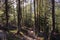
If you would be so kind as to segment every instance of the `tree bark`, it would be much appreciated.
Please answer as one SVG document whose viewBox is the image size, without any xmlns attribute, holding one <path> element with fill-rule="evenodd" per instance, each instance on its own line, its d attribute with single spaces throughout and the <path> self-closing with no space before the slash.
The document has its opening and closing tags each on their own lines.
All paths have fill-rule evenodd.
<svg viewBox="0 0 60 40">
<path fill-rule="evenodd" d="M 9 21 L 8 10 L 9 10 L 8 7 L 9 9 L 8 4 L 8 0 L 5 0 L 5 8 L 6 20 L 6 27 L 8 27 L 8 19 Z M 8 32 L 8 29 L 7 30 Z"/>
<path fill-rule="evenodd" d="M 35 23 L 35 33 L 38 37 L 39 36 L 40 30 L 40 25 L 39 21 L 40 23 L 39 19 L 40 15 L 39 16 L 38 8 L 37 9 L 37 14 L 36 11 L 36 4 L 37 2 L 37 7 L 38 7 L 38 0 L 37 1 L 35 0 L 34 1 L 34 11 Z"/>
<path fill-rule="evenodd" d="M 55 0 L 51 0 L 52 2 L 52 21 L 53 23 L 52 22 L 53 28 L 54 31 L 55 29 Z"/>
<path fill-rule="evenodd" d="M 21 20 L 22 16 L 21 9 L 21 5 L 20 0 L 18 0 L 17 9 L 18 7 L 17 11 L 18 15 L 17 14 L 18 18 L 18 32 L 17 32 L 18 34 L 21 30 Z"/>
</svg>

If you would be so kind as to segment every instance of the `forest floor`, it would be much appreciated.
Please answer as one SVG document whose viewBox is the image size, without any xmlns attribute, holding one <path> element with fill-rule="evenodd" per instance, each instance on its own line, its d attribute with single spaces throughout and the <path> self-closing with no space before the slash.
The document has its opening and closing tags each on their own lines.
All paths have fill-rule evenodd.
<svg viewBox="0 0 60 40">
<path fill-rule="evenodd" d="M 14 35 L 14 33 L 16 33 L 16 31 L 15 30 L 10 32 L 10 33 L 8 34 L 8 36 L 6 36 L 6 34 L 2 30 L 0 30 L 0 38 L 5 39 L 4 37 L 7 37 L 8 38 L 8 40 L 43 40 L 44 39 L 43 37 L 39 37 L 34 39 L 33 37 L 30 37 L 31 36 L 25 35 L 23 32 L 20 32 L 21 35 Z M 22 35 L 22 36 L 21 36 Z"/>
</svg>

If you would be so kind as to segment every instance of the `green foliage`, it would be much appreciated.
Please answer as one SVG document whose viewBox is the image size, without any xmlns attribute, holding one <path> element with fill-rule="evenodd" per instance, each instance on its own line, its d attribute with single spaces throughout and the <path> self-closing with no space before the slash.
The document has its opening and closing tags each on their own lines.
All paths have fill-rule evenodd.
<svg viewBox="0 0 60 40">
<path fill-rule="evenodd" d="M 41 1 L 43 0 L 37 0 L 39 1 L 36 0 L 36 5 L 35 9 L 36 11 L 35 10 L 36 14 L 37 15 L 38 13 L 38 15 L 37 19 L 40 21 L 39 24 L 41 26 L 40 29 L 42 29 L 46 31 L 48 30 L 46 29 L 44 29 L 49 27 L 50 28 L 53 28 L 52 27 L 52 16 L 51 12 L 52 14 L 51 9 L 51 2 L 50 4 L 48 0 Z M 35 13 L 32 13 L 34 12 L 33 10 L 33 12 L 32 11 L 31 7 L 32 5 L 28 3 L 27 4 L 26 6 L 21 6 L 22 16 L 21 22 L 23 23 L 21 23 L 23 27 L 24 26 L 25 26 L 29 28 L 34 26 L 35 20 L 34 15 Z M 17 25 L 18 20 L 16 19 L 18 19 L 17 16 L 17 7 L 15 8 L 13 4 L 13 0 L 12 2 L 7 3 L 10 5 L 8 5 L 9 7 L 8 16 L 9 14 L 9 24 L 10 22 L 13 26 L 13 23 L 16 27 Z M 56 27 L 60 32 L 60 3 L 58 6 L 56 3 L 55 11 L 56 15 L 55 13 L 56 19 Z M 0 9 L 0 22 L 2 23 L 6 23 L 6 17 L 4 11 L 5 11 L 5 7 L 1 7 L 4 9 Z M 22 3 L 25 1 L 21 1 L 21 5 L 25 5 Z M 46 23 L 47 25 L 48 23 L 48 27 L 45 25 L 45 21 Z M 33 9 L 34 9 L 34 7 L 32 7 Z M 11 37 L 10 40 L 12 40 Z M 46 16 L 47 18 L 44 17 Z M 37 4 L 38 2 L 38 6 Z M 46 12 L 46 15 L 45 14 Z M 46 19 L 47 20 L 45 20 L 45 19 Z M 38 22 L 39 21 L 37 21 L 37 22 Z M 51 30 L 52 29 L 50 29 L 50 30 Z"/>
</svg>

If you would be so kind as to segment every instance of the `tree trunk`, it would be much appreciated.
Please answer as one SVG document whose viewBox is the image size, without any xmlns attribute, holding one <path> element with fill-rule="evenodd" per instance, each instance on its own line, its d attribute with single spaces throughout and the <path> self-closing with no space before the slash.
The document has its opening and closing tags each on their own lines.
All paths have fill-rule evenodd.
<svg viewBox="0 0 60 40">
<path fill-rule="evenodd" d="M 53 28 L 54 31 L 55 29 L 55 2 L 56 1 L 52 0 L 52 20 L 53 24 L 52 22 Z"/>
<path fill-rule="evenodd" d="M 40 23 L 39 19 L 40 15 L 39 16 L 38 8 L 37 9 L 37 14 L 36 11 L 36 2 L 38 7 L 38 4 L 38 0 L 36 1 L 34 0 L 34 11 L 35 23 L 35 34 L 37 34 L 37 37 L 39 35 L 40 31 L 40 25 L 39 21 Z"/>
<path fill-rule="evenodd" d="M 8 13 L 8 7 L 9 9 L 8 4 L 8 0 L 5 0 L 5 8 L 6 20 L 6 27 L 8 27 L 8 22 L 9 18 Z M 7 30 L 8 32 L 8 29 Z"/>
<path fill-rule="evenodd" d="M 21 7 L 20 0 L 18 0 L 17 9 L 18 7 L 17 11 L 18 15 L 18 32 L 17 32 L 18 34 L 21 30 L 21 17 L 22 19 Z"/>
</svg>

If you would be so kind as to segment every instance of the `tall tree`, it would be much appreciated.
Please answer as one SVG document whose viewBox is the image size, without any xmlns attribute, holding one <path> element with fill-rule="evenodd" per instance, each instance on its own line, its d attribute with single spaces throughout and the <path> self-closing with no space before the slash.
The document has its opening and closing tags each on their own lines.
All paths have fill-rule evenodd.
<svg viewBox="0 0 60 40">
<path fill-rule="evenodd" d="M 52 22 L 53 28 L 54 31 L 55 29 L 55 0 L 51 0 L 52 2 L 52 21 L 53 23 Z"/>
<path fill-rule="evenodd" d="M 6 27 L 8 27 L 8 21 L 9 19 L 8 16 L 9 18 L 8 13 L 8 8 L 9 8 L 8 4 L 8 0 L 5 0 L 5 8 L 6 20 Z"/>
<path fill-rule="evenodd" d="M 37 34 L 37 25 L 36 20 L 37 22 L 36 17 L 36 8 L 35 10 L 36 6 L 35 3 L 36 5 L 36 1 L 34 0 L 34 12 L 35 24 L 35 34 Z"/>
<path fill-rule="evenodd" d="M 38 37 L 39 36 L 40 30 L 40 18 L 39 20 L 40 16 L 40 9 L 39 11 L 40 7 L 39 1 L 41 4 L 41 0 L 34 0 L 34 11 L 35 23 L 35 35 L 36 33 Z M 36 7 L 37 5 L 37 9 Z"/>
<path fill-rule="evenodd" d="M 17 10 L 18 16 L 17 14 L 18 18 L 18 33 L 17 31 L 18 35 L 21 30 L 21 17 L 22 19 L 21 7 L 20 0 L 16 0 L 18 1 L 17 7 L 18 9 Z"/>
</svg>

